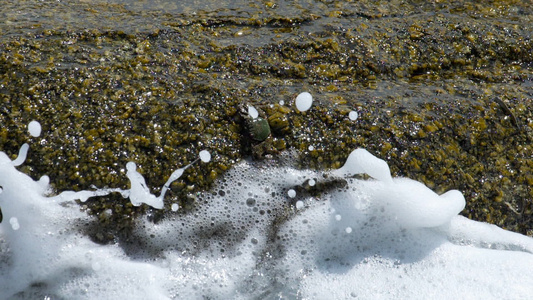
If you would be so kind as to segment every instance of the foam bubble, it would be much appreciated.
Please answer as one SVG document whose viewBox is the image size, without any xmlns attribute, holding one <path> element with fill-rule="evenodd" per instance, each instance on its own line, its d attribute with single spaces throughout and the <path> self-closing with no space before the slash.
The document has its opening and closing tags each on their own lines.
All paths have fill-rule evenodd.
<svg viewBox="0 0 533 300">
<path fill-rule="evenodd" d="M 314 179 L 310 179 L 308 182 L 309 186 L 315 186 L 316 182 Z"/>
<path fill-rule="evenodd" d="M 287 193 L 290 198 L 294 198 L 296 195 L 296 191 L 293 189 L 289 189 Z"/>
<path fill-rule="evenodd" d="M 28 125 L 28 130 L 31 136 L 36 137 L 40 136 L 41 132 L 41 126 L 39 122 L 37 121 L 31 121 Z"/>
<path fill-rule="evenodd" d="M 202 150 L 201 152 L 200 150 L 199 156 L 201 161 L 205 163 L 209 162 L 211 159 L 211 154 L 206 150 Z"/>
<path fill-rule="evenodd" d="M 304 206 L 304 205 L 303 201 L 300 200 L 296 202 L 296 208 L 299 209 L 303 208 Z"/>
<path fill-rule="evenodd" d="M 308 148 L 309 151 L 313 151 L 315 149 L 314 146 L 310 145 Z"/>
<path fill-rule="evenodd" d="M 348 117 L 349 115 L 349 119 L 353 121 L 357 120 L 358 117 L 358 113 L 355 111 L 350 111 Z"/>
<path fill-rule="evenodd" d="M 308 110 L 311 108 L 313 101 L 312 95 L 310 93 L 306 92 L 301 92 L 297 97 L 295 101 L 296 106 L 298 110 L 303 112 Z"/>
<path fill-rule="evenodd" d="M 248 112 L 249 116 L 253 118 L 254 119 L 258 117 L 259 115 L 259 114 L 256 108 L 252 106 L 248 106 Z"/>
<path fill-rule="evenodd" d="M 175 203 L 171 205 L 171 210 L 175 212 L 176 211 L 178 211 L 179 207 L 179 205 Z"/>
</svg>

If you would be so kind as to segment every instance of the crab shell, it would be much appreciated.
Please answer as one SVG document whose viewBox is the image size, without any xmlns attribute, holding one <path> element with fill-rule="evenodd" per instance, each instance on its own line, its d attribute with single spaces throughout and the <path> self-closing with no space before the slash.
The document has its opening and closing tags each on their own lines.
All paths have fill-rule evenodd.
<svg viewBox="0 0 533 300">
<path fill-rule="evenodd" d="M 262 142 L 268 138 L 271 132 L 269 124 L 267 120 L 259 117 L 259 118 L 252 119 L 247 122 L 249 133 L 252 139 L 258 142 Z"/>
</svg>

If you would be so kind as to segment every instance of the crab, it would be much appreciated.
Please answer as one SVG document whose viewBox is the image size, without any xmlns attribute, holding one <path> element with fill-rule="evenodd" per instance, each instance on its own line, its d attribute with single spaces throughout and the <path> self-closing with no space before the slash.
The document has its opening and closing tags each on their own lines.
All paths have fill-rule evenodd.
<svg viewBox="0 0 533 300">
<path fill-rule="evenodd" d="M 250 115 L 250 105 L 239 105 L 239 113 L 242 119 L 246 136 L 249 136 L 250 140 L 249 144 L 254 158 L 260 158 L 268 154 L 274 154 L 278 153 L 273 144 L 273 139 L 268 121 L 264 116 L 265 115 L 263 111 L 252 107 L 258 113 L 255 117 Z"/>
</svg>

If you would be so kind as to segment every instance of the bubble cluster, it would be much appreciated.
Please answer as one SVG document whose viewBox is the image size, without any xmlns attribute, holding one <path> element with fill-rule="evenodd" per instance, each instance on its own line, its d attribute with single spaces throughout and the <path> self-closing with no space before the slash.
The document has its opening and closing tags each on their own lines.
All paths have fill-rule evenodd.
<svg viewBox="0 0 533 300">
<path fill-rule="evenodd" d="M 221 255 L 231 257 L 240 255 L 239 251 L 244 252 L 239 246 L 256 248 L 265 246 L 265 239 L 260 237 L 268 236 L 275 219 L 284 218 L 292 204 L 286 197 L 287 193 L 282 191 L 292 190 L 295 194 L 293 187 L 304 183 L 310 172 L 292 170 L 286 173 L 284 168 L 280 168 L 268 164 L 260 166 L 253 165 L 243 162 L 227 172 L 217 184 L 213 192 L 206 192 L 195 195 L 197 206 L 192 211 L 180 216 L 178 221 L 169 219 L 159 223 L 156 228 L 148 224 L 136 231 L 137 239 L 145 241 L 147 253 L 163 251 L 170 249 L 176 250 L 186 253 L 208 253 L 214 257 Z M 243 240 L 251 240 L 255 242 L 241 245 Z M 177 210 L 177 204 L 172 204 L 172 210 Z M 304 206 L 300 200 L 301 205 L 297 204 L 298 208 Z"/>
</svg>

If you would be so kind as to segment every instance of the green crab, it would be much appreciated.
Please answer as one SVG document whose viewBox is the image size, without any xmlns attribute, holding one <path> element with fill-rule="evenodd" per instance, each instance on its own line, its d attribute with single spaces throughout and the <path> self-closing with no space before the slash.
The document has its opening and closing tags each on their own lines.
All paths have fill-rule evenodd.
<svg viewBox="0 0 533 300">
<path fill-rule="evenodd" d="M 265 112 L 250 105 L 240 105 L 239 110 L 239 114 L 243 121 L 244 134 L 250 138 L 247 144 L 251 148 L 252 154 L 254 158 L 260 158 L 268 154 L 275 154 L 279 152 L 273 144 L 274 140 L 271 133 L 271 129 L 268 120 L 265 116 Z"/>
</svg>

